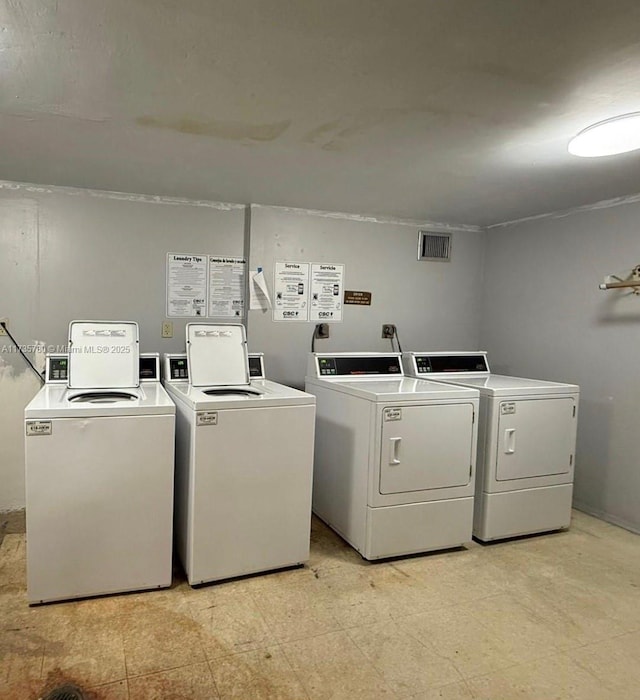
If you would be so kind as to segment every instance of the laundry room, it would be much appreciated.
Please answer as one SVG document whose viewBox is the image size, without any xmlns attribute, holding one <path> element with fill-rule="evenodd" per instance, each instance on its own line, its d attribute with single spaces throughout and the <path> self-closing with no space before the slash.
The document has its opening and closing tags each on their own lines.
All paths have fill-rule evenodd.
<svg viewBox="0 0 640 700">
<path fill-rule="evenodd" d="M 639 9 L 635 3 L 511 3 L 354 1 L 126 2 L 10 0 L 0 11 L 0 59 L 4 83 L 0 125 L 0 696 L 18 700 L 112 700 L 224 698 L 620 699 L 637 697 L 640 638 L 640 472 L 636 452 L 640 278 L 638 173 L 640 168 Z M 588 140 L 601 122 L 609 129 L 602 153 Z"/>
</svg>

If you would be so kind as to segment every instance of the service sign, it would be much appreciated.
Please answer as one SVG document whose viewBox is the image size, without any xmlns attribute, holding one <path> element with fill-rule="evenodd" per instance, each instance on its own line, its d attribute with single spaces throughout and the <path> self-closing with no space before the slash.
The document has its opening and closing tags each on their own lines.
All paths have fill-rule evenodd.
<svg viewBox="0 0 640 700">
<path fill-rule="evenodd" d="M 276 262 L 274 269 L 273 321 L 309 321 L 309 272 L 310 264 L 301 262 Z"/>
<path fill-rule="evenodd" d="M 324 322 L 342 322 L 342 296 L 344 280 L 344 265 L 340 264 L 320 263 L 312 263 L 311 268 L 311 282 L 310 289 L 311 295 L 310 320 Z"/>
</svg>

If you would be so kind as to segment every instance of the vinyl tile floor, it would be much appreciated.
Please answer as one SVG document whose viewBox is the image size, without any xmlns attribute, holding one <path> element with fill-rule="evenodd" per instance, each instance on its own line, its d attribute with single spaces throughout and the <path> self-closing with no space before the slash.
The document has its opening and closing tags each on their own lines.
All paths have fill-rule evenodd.
<svg viewBox="0 0 640 700">
<path fill-rule="evenodd" d="M 313 520 L 310 562 L 306 567 L 191 589 L 178 569 L 170 589 L 30 607 L 25 598 L 25 534 L 6 534 L 0 549 L 0 699 L 35 700 L 66 681 L 84 687 L 90 700 L 194 700 L 238 698 L 245 700 L 413 699 L 482 700 L 639 700 L 640 688 L 640 537 L 581 513 L 574 512 L 571 530 L 488 545 L 470 544 L 468 548 L 368 564 L 320 521 Z"/>
</svg>

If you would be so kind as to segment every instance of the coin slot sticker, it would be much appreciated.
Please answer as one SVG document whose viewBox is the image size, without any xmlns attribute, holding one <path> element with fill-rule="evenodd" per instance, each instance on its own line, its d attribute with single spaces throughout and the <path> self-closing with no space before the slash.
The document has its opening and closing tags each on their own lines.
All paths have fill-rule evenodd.
<svg viewBox="0 0 640 700">
<path fill-rule="evenodd" d="M 516 403 L 514 402 L 501 403 L 500 411 L 501 415 L 512 415 L 516 413 Z"/>
<path fill-rule="evenodd" d="M 52 425 L 51 421 L 26 421 L 26 436 L 43 436 L 52 434 Z"/>
<path fill-rule="evenodd" d="M 218 419 L 218 411 L 202 411 L 196 413 L 196 425 L 201 426 L 217 425 Z"/>
<path fill-rule="evenodd" d="M 398 421 L 402 419 L 402 409 L 398 408 L 388 408 L 384 410 L 384 421 Z"/>
</svg>

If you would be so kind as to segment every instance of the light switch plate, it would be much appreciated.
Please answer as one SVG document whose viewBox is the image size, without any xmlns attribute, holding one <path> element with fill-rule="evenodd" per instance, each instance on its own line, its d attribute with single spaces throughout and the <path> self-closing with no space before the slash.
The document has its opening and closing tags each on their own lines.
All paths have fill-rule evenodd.
<svg viewBox="0 0 640 700">
<path fill-rule="evenodd" d="M 162 338 L 173 338 L 173 322 L 169 321 L 164 321 L 162 325 Z"/>
</svg>

